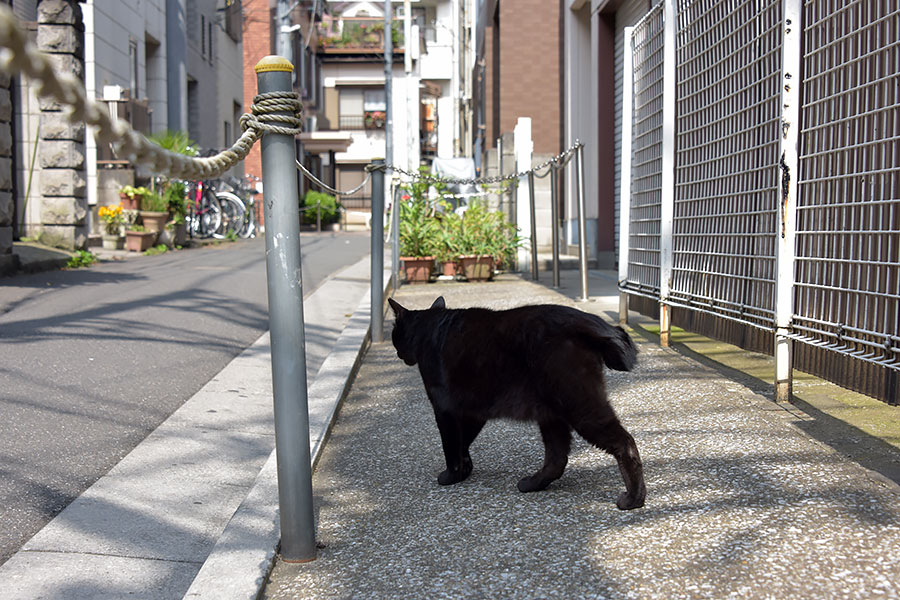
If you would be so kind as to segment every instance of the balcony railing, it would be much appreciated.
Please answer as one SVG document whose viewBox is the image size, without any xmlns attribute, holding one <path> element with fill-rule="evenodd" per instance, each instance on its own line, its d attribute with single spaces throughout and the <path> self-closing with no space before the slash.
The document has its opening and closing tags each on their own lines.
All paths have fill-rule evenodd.
<svg viewBox="0 0 900 600">
<path fill-rule="evenodd" d="M 385 119 L 384 112 L 378 111 L 373 112 L 368 112 L 363 115 L 340 115 L 338 124 L 340 130 L 357 130 L 380 129 L 384 129 Z"/>
<path fill-rule="evenodd" d="M 384 48 L 384 25 L 383 21 L 368 19 L 344 19 L 341 27 L 337 21 L 320 24 L 317 31 L 318 35 L 318 45 L 324 51 L 347 51 Z M 392 25 L 392 41 L 395 51 L 403 46 L 403 36 L 401 24 L 395 21 Z"/>
</svg>

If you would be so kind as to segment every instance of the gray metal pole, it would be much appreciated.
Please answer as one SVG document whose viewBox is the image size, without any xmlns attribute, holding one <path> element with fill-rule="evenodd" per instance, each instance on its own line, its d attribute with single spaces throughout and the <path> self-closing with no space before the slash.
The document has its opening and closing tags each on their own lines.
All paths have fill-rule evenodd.
<svg viewBox="0 0 900 600">
<path fill-rule="evenodd" d="M 575 300 L 584 302 L 589 300 L 588 287 L 588 280 L 586 232 L 585 200 L 584 183 L 583 150 L 583 145 L 579 144 L 576 150 L 576 163 L 575 168 L 578 214 L 579 242 L 579 259 L 582 291 L 581 296 Z"/>
<path fill-rule="evenodd" d="M 299 204 L 295 168 L 295 148 L 293 136 L 268 133 L 261 139 L 261 152 L 265 218 L 266 256 L 274 404 L 275 437 L 277 452 L 282 557 L 287 562 L 305 562 L 316 559 L 316 551 L 312 495 L 305 341 L 299 229 Z M 282 57 L 270 56 L 262 59 L 256 66 L 259 92 L 291 91 L 292 64 Z"/>
<path fill-rule="evenodd" d="M 384 5 L 384 48 L 385 98 L 386 102 L 385 109 L 385 159 L 388 164 L 394 164 L 393 147 L 393 118 L 392 95 L 393 46 L 392 37 L 392 4 L 391 0 L 385 0 Z"/>
<path fill-rule="evenodd" d="M 552 237 L 552 287 L 557 290 L 560 286 L 559 257 L 559 241 L 558 190 L 557 165 L 551 165 L 550 183 L 551 185 L 551 215 Z"/>
<path fill-rule="evenodd" d="M 391 223 L 392 241 L 392 286 L 395 293 L 399 290 L 399 266 L 400 261 L 399 230 L 399 187 L 395 185 L 391 187 L 393 191 L 392 196 Z"/>
<path fill-rule="evenodd" d="M 384 341 L 383 328 L 384 300 L 384 285 L 383 281 L 384 261 L 384 210 L 385 172 L 381 168 L 372 171 L 371 266 L 371 338 L 373 343 L 380 343 Z M 373 161 L 376 167 L 383 167 L 385 163 L 381 158 Z"/>
<path fill-rule="evenodd" d="M 534 172 L 530 171 L 528 174 L 529 198 L 530 224 L 531 265 L 532 280 L 536 281 L 539 279 L 538 270 L 537 238 L 536 231 L 536 209 L 534 177 Z"/>
</svg>

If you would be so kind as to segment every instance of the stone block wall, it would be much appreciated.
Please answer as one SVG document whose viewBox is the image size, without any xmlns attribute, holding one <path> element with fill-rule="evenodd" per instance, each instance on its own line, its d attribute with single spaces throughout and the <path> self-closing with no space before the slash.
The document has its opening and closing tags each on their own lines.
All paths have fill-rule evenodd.
<svg viewBox="0 0 900 600">
<path fill-rule="evenodd" d="M 14 152 L 11 123 L 12 119 L 11 78 L 8 73 L 0 72 L 0 263 L 10 262 L 12 255 L 13 230 L 15 218 L 15 206 L 13 192 L 13 162 L 12 157 Z"/>
<path fill-rule="evenodd" d="M 41 227 L 45 236 L 55 244 L 71 249 L 84 248 L 87 241 L 86 217 L 88 212 L 86 186 L 85 141 L 85 123 L 70 123 L 65 117 L 65 107 L 53 101 L 41 98 L 40 102 L 41 114 L 40 124 L 39 163 L 42 170 L 40 188 L 42 199 L 40 215 Z M 84 81 L 84 29 L 79 3 L 73 0 L 41 0 L 38 5 L 38 24 L 37 41 L 38 49 L 50 55 L 58 71 L 70 73 Z"/>
</svg>

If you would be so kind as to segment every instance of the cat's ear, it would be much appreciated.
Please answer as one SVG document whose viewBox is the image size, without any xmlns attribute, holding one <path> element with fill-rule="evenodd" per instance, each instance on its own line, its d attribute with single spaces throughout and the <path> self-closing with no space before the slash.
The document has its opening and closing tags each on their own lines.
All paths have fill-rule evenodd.
<svg viewBox="0 0 900 600">
<path fill-rule="evenodd" d="M 404 315 L 408 311 L 398 303 L 391 298 L 388 298 L 388 302 L 396 317 L 398 318 Z"/>
<path fill-rule="evenodd" d="M 438 309 L 444 309 L 446 308 L 445 301 L 443 297 L 444 296 L 439 296 L 434 302 L 431 307 L 433 309 L 437 308 Z"/>
</svg>

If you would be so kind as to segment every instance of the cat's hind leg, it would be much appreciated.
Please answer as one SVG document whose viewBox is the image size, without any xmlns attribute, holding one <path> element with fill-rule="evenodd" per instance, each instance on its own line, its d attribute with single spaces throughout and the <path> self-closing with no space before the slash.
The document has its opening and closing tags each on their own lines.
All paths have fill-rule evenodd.
<svg viewBox="0 0 900 600">
<path fill-rule="evenodd" d="M 642 463 L 638 450 L 633 438 L 621 424 L 615 416 L 602 422 L 587 419 L 578 424 L 575 429 L 585 440 L 612 455 L 617 461 L 619 469 L 625 483 L 626 491 L 621 493 L 617 500 L 617 507 L 622 510 L 628 510 L 638 508 L 644 505 L 646 493 Z"/>
<path fill-rule="evenodd" d="M 484 420 L 456 416 L 451 413 L 435 409 L 436 421 L 440 432 L 447 468 L 438 475 L 438 484 L 443 485 L 451 485 L 465 480 L 472 473 L 473 465 L 469 452 L 469 447 L 484 425 Z"/>
<path fill-rule="evenodd" d="M 533 475 L 519 480 L 517 487 L 522 492 L 530 492 L 543 490 L 552 482 L 562 476 L 567 464 L 571 443 L 571 428 L 563 420 L 547 420 L 539 423 L 542 438 L 545 448 L 545 460 L 541 469 Z"/>
</svg>

